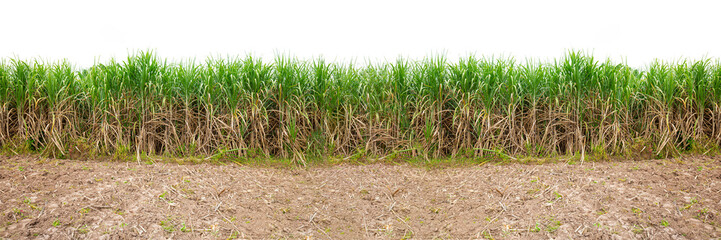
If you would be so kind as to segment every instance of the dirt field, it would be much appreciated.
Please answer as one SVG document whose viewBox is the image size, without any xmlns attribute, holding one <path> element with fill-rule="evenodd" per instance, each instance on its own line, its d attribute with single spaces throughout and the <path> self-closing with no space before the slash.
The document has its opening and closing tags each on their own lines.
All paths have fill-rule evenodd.
<svg viewBox="0 0 721 240">
<path fill-rule="evenodd" d="M 433 239 L 521 238 L 526 239 L 556 238 L 627 239 L 707 239 L 721 237 L 721 158 L 700 157 L 649 161 L 530 165 L 518 164 L 503 165 L 487 164 L 479 166 L 430 170 L 406 165 L 345 165 L 294 170 L 249 167 L 231 163 L 225 164 L 180 165 L 168 163 L 142 164 L 131 162 L 114 162 L 59 160 L 30 157 L 0 157 L 0 208 L 1 216 L 0 237 L 11 239 L 35 238 L 44 239 L 89 238 L 93 239 L 162 238 L 187 239 L 207 238 L 216 239 L 238 238 L 245 239 L 287 238 L 336 239 Z"/>
</svg>

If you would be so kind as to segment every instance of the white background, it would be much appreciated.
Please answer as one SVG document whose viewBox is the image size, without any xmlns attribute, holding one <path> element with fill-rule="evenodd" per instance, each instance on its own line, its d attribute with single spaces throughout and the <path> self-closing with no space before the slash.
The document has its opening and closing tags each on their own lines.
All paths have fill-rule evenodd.
<svg viewBox="0 0 721 240">
<path fill-rule="evenodd" d="M 611 58 L 641 68 L 656 58 L 673 61 L 683 58 L 721 57 L 721 5 L 715 1 L 465 1 L 306 1 L 131 1 L 21 1 L 0 1 L 0 58 L 18 57 L 23 59 L 40 58 L 47 60 L 67 59 L 81 67 L 112 58 L 122 59 L 134 51 L 152 49 L 161 56 L 175 61 L 190 58 L 202 60 L 210 56 L 245 55 L 250 53 L 270 61 L 276 53 L 287 53 L 306 59 L 321 56 L 330 61 L 389 61 L 401 55 L 417 59 L 433 53 L 444 53 L 452 60 L 472 53 L 477 55 L 512 56 L 517 59 L 532 58 L 546 60 L 559 57 L 568 49 L 585 50 L 600 58 Z"/>
</svg>

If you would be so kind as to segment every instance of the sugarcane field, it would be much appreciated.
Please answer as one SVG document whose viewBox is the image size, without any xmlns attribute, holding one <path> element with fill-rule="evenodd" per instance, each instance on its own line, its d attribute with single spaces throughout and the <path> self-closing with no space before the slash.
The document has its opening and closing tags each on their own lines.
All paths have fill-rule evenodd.
<svg viewBox="0 0 721 240">
<path fill-rule="evenodd" d="M 205 60 L 168 60 L 151 51 L 139 51 L 127 57 L 80 68 L 68 61 L 4 58 L 0 64 L 0 239 L 491 239 L 715 239 L 721 236 L 721 63 L 716 59 L 655 61 L 640 69 L 581 51 L 569 51 L 559 58 L 546 61 L 471 55 L 454 60 L 438 54 L 419 59 L 400 58 L 390 62 L 349 62 L 306 59 L 280 54 L 271 60 L 252 57 L 218 57 Z"/>
</svg>

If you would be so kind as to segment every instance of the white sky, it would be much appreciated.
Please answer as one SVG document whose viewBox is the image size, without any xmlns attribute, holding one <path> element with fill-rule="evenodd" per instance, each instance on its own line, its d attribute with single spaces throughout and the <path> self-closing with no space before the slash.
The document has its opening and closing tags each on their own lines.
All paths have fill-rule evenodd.
<svg viewBox="0 0 721 240">
<path fill-rule="evenodd" d="M 0 2 L 0 58 L 17 57 L 25 59 L 39 57 L 49 60 L 67 59 L 80 66 L 90 66 L 95 60 L 105 61 L 111 57 L 123 58 L 135 50 L 154 49 L 160 56 L 174 60 L 193 58 L 202 60 L 211 55 L 244 55 L 251 53 L 270 61 L 276 52 L 290 53 L 300 58 L 323 56 L 327 60 L 388 61 L 400 55 L 418 59 L 432 53 L 445 52 L 451 60 L 473 53 L 477 55 L 513 56 L 520 60 L 530 57 L 544 60 L 559 57 L 568 49 L 592 51 L 596 57 L 625 61 L 634 66 L 644 66 L 654 59 L 673 60 L 683 57 L 697 59 L 705 56 L 713 58 L 721 57 L 721 3 L 717 1 L 458 1 L 275 1 L 154 1 L 147 0 L 115 1 L 11 1 Z"/>
</svg>

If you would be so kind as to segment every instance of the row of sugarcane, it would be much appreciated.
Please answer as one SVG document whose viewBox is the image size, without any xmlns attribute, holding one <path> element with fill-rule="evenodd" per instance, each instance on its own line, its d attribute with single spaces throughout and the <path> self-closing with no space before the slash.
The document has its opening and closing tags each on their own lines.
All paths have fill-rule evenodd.
<svg viewBox="0 0 721 240">
<path fill-rule="evenodd" d="M 553 62 L 468 56 L 452 62 L 440 55 L 417 60 L 399 59 L 393 62 L 356 64 L 351 62 L 327 62 L 321 58 L 304 60 L 282 55 L 269 62 L 251 57 L 212 58 L 201 62 L 191 61 L 167 62 L 152 52 L 138 52 L 121 61 L 112 60 L 79 70 L 66 61 L 52 62 L 33 60 L 4 59 L 0 63 L 0 142 L 4 149 L 35 151 L 55 157 L 68 157 L 82 143 L 98 154 L 141 153 L 184 157 L 216 154 L 220 152 L 239 157 L 271 157 L 292 158 L 302 163 L 309 157 L 349 156 L 382 157 L 392 154 L 410 157 L 480 157 L 497 154 L 508 156 L 552 156 L 590 152 L 619 155 L 638 150 L 634 146 L 640 141 L 653 156 L 667 157 L 691 150 L 713 151 L 721 144 L 721 63 L 710 59 L 669 62 L 654 61 L 641 70 L 607 60 L 600 61 L 582 52 L 571 51 Z"/>
</svg>

